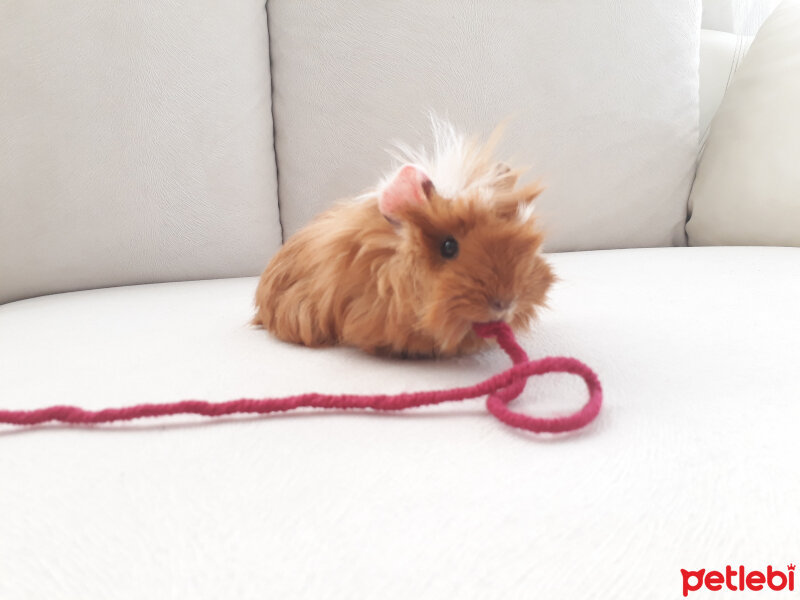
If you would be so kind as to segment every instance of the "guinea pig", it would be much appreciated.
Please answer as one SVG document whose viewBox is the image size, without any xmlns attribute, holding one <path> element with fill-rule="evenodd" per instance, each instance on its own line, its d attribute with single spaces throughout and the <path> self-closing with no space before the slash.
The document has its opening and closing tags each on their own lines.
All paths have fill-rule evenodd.
<svg viewBox="0 0 800 600">
<path fill-rule="evenodd" d="M 273 258 L 260 277 L 255 299 L 256 315 L 253 321 L 282 340 L 312 347 L 338 345 L 353 346 L 375 354 L 411 357 L 451 356 L 477 351 L 489 343 L 474 333 L 472 324 L 503 319 L 516 331 L 528 326 L 544 302 L 555 275 L 541 254 L 542 235 L 536 225 L 531 204 L 543 188 L 536 184 L 516 187 L 521 173 L 492 158 L 498 135 L 493 135 L 484 145 L 456 133 L 450 125 L 440 123 L 435 126 L 435 153 L 400 147 L 405 163 L 371 192 L 334 206 L 290 238 Z"/>
</svg>

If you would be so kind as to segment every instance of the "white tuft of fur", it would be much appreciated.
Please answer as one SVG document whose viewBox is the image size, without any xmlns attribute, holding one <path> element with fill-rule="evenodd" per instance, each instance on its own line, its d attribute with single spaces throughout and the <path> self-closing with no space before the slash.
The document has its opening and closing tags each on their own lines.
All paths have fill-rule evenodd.
<svg viewBox="0 0 800 600">
<path fill-rule="evenodd" d="M 517 216 L 519 221 L 524 222 L 528 222 L 533 218 L 535 211 L 535 202 L 532 202 L 524 206 L 520 206 Z"/>
<path fill-rule="evenodd" d="M 455 200 L 466 192 L 477 190 L 479 197 L 489 201 L 495 186 L 505 173 L 496 169 L 497 161 L 492 157 L 501 133 L 500 128 L 493 133 L 485 144 L 481 144 L 476 138 L 468 137 L 461 133 L 449 122 L 431 115 L 430 119 L 433 136 L 433 147 L 429 149 L 422 146 L 415 148 L 403 142 L 395 142 L 394 147 L 388 151 L 398 164 L 391 174 L 385 177 L 376 189 L 365 194 L 360 198 L 373 197 L 389 184 L 399 169 L 408 164 L 414 165 L 428 175 L 437 191 L 443 197 Z"/>
</svg>

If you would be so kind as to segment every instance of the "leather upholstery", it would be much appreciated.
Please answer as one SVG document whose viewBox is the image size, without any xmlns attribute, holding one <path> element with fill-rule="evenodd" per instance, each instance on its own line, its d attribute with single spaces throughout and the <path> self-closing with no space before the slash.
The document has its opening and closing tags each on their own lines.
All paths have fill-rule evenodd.
<svg viewBox="0 0 800 600">
<path fill-rule="evenodd" d="M 700 119 L 701 149 L 708 135 L 711 122 L 733 77 L 740 65 L 752 42 L 753 37 L 703 29 L 701 33 L 700 54 Z"/>
<path fill-rule="evenodd" d="M 114 73 L 115 57 L 59 78 L 60 66 L 78 50 L 50 31 L 56 24 L 45 10 L 32 11 L 6 19 L 5 58 L 17 84 L 4 86 L 0 114 L 6 134 L 0 140 L 3 202 L 0 206 L 0 302 L 55 291 L 172 279 L 257 273 L 277 247 L 280 237 L 270 131 L 268 81 L 258 74 L 238 74 L 238 92 L 220 90 L 215 83 L 201 80 L 209 67 L 198 63 L 196 75 L 182 74 L 200 90 L 206 84 L 232 106 L 205 104 L 205 110 L 225 112 L 228 123 L 249 94 L 254 98 L 246 111 L 261 127 L 245 126 L 246 120 L 239 121 L 232 133 L 216 134 L 204 131 L 216 127 L 214 116 L 190 122 L 173 118 L 179 112 L 197 113 L 191 95 L 180 96 L 180 85 L 165 89 L 167 107 L 140 121 L 148 102 L 156 102 L 165 82 L 152 81 L 152 99 L 144 90 L 131 93 L 123 76 L 102 79 L 126 101 L 99 104 L 102 88 L 91 84 L 91 79 Z M 723 92 L 729 75 L 747 48 L 749 38 L 704 30 L 701 39 L 700 131 L 705 130 Z M 288 233 L 328 201 L 292 203 L 293 189 L 309 185 L 298 170 L 297 181 L 290 181 L 291 163 L 284 160 L 283 211 Z M 64 19 L 83 23 L 85 43 L 110 44 L 105 27 L 116 18 L 112 12 L 81 20 L 81 8 L 62 7 L 76 13 Z M 30 70 L 20 68 L 32 59 L 17 31 L 24 29 L 52 39 Z M 341 184 L 341 194 L 368 184 L 377 169 L 350 162 L 352 176 Z M 197 150 L 197 140 L 217 135 L 222 145 L 212 159 Z M 123 41 L 111 46 L 129 70 L 135 70 Z M 139 62 L 142 76 L 136 77 L 131 89 L 148 80 L 144 74 L 150 67 Z M 265 40 L 252 39 L 253 49 L 266 49 Z M 57 115 L 45 108 L 57 100 L 61 107 Z M 206 50 L 209 61 L 225 59 Z M 373 163 L 386 165 L 381 151 Z M 159 210 L 137 210 L 143 203 Z M 131 137 L 141 125 L 147 132 Z M 182 148 L 183 153 L 167 152 L 167 148 Z M 280 88 L 275 95 L 281 101 L 285 94 Z M 86 125 L 96 118 L 104 125 Z M 249 54 L 257 66 L 257 53 Z M 150 50 L 154 62 L 161 60 Z"/>
<path fill-rule="evenodd" d="M 700 162 L 690 199 L 691 216 L 687 228 L 692 245 L 755 245 L 800 246 L 800 175 L 797 158 L 800 133 L 800 0 L 785 0 L 765 22 L 753 40 L 748 54 L 735 74 L 714 118 Z"/>
<path fill-rule="evenodd" d="M 560 254 L 550 257 L 561 280 L 552 291 L 551 308 L 521 343 L 533 357 L 568 353 L 588 362 L 602 378 L 606 406 L 590 429 L 565 438 L 537 439 L 513 431 L 486 415 L 481 401 L 393 415 L 301 414 L 210 423 L 193 418 L 129 424 L 86 431 L 47 427 L 27 434 L 0 428 L 0 596 L 4 600 L 70 598 L 316 599 L 579 598 L 671 600 L 682 597 L 680 569 L 721 568 L 732 561 L 754 569 L 800 556 L 800 481 L 795 460 L 800 407 L 797 391 L 797 360 L 800 353 L 800 248 L 671 248 Z M 54 403 L 77 403 L 90 408 L 195 397 L 217 400 L 315 391 L 375 393 L 465 385 L 483 378 L 509 363 L 499 350 L 453 361 L 398 361 L 373 358 L 349 349 L 311 350 L 283 344 L 249 326 L 254 278 L 117 288 L 39 298 L 0 306 L 0 396 L 3 407 L 22 408 Z M 542 415 L 573 409 L 584 399 L 581 381 L 555 375 L 529 382 L 519 406 Z"/>
<path fill-rule="evenodd" d="M 487 417 L 478 402 L 399 415 L 327 414 L 209 422 L 190 418 L 79 431 L 51 426 L 24 433 L 0 427 L 0 595 L 3 600 L 70 598 L 421 598 L 680 598 L 680 569 L 723 568 L 726 562 L 755 568 L 800 556 L 800 483 L 795 462 L 800 414 L 796 377 L 800 323 L 800 248 L 662 248 L 551 254 L 559 280 L 540 322 L 520 340 L 532 356 L 573 354 L 597 370 L 605 388 L 605 409 L 591 429 L 563 439 L 530 439 Z M 29 0 L 0 5 L 0 301 L 65 289 L 157 280 L 256 273 L 280 241 L 274 180 L 263 1 L 63 3 Z M 483 378 L 507 365 L 499 351 L 449 361 L 390 361 L 342 348 L 311 350 L 282 344 L 250 326 L 255 278 L 120 287 L 35 298 L 0 306 L 0 403 L 13 409 L 63 402 L 93 408 L 196 397 L 214 400 L 305 392 L 387 392 L 458 385 Z M 409 41 L 402 35 L 419 12 L 394 13 L 400 20 L 372 40 L 357 39 L 357 56 L 349 33 L 390 3 L 364 2 L 331 25 L 312 2 L 269 0 L 272 21 L 286 16 L 273 57 L 281 77 L 275 103 L 298 123 L 277 122 L 284 215 L 293 230 L 334 196 L 367 185 L 384 162 L 375 145 L 424 123 L 414 104 L 452 98 L 452 116 L 484 125 L 518 101 L 525 110 L 557 110 L 559 101 L 581 104 L 582 80 L 527 60 L 546 38 L 512 36 L 523 24 L 544 30 L 558 18 L 597 46 L 573 58 L 597 77 L 622 78 L 631 64 L 606 60 L 612 48 L 628 61 L 628 38 L 595 36 L 593 2 L 554 3 L 550 21 L 522 23 L 516 11 L 494 40 L 486 3 L 469 4 L 473 30 L 456 14 L 463 36 L 483 36 L 499 54 L 481 54 L 454 73 L 391 82 L 401 102 L 380 104 L 396 122 L 357 116 L 382 97 L 373 89 L 392 52 L 466 51 L 462 38 L 437 41 L 441 22 L 423 23 L 432 38 Z M 655 70 L 643 76 L 641 94 L 586 98 L 586 106 L 639 118 L 634 103 L 662 94 L 668 122 L 677 108 L 660 63 L 695 69 L 696 53 L 665 46 L 641 59 Z M 627 205 L 589 203 L 590 211 L 619 210 L 597 218 L 600 240 L 680 242 L 650 229 L 685 214 L 659 208 L 660 197 L 640 188 L 633 205 L 653 209 L 651 217 L 628 218 Z M 702 48 L 701 115 L 705 126 L 736 63 L 737 42 L 718 38 Z M 543 415 L 577 407 L 583 392 L 574 380 L 552 377 L 529 383 L 522 405 Z M 505 77 L 528 70 L 551 78 L 529 82 L 531 91 L 571 80 L 575 98 L 558 86 L 552 104 Z M 697 143 L 697 94 L 681 108 L 684 137 Z M 629 158 L 618 137 L 603 150 L 618 161 Z M 486 89 L 462 84 L 477 73 L 497 77 Z M 569 165 L 575 191 L 594 172 Z M 577 164 L 604 159 L 595 139 Z M 337 60 L 337 78 L 320 81 L 319 66 Z M 659 37 L 670 25 L 661 21 L 636 35 Z M 588 119 L 571 124 L 589 139 L 605 130 L 585 126 Z M 323 30 L 332 36 L 313 49 L 301 44 Z M 356 94 L 354 67 L 373 73 Z M 679 176 L 668 183 L 685 205 L 684 180 Z M 583 231 L 583 223 L 557 233 L 559 241 Z M 555 147 L 558 159 L 574 157 L 574 146 Z M 313 112 L 333 101 L 343 113 Z M 607 20 L 631 27 L 628 12 Z M 588 199 L 563 197 L 570 211 Z M 616 131 L 641 144 L 645 136 Z M 579 242 L 599 244 L 593 232 Z M 316 18 L 321 30 L 303 31 Z M 508 147 L 525 148 L 519 135 Z"/>
<path fill-rule="evenodd" d="M 61 291 L 145 282 L 257 274 L 281 242 L 272 138 L 267 26 L 263 0 L 197 0 L 186 4 L 177 0 L 58 2 L 47 0 L 0 3 L 0 302 Z"/>
<path fill-rule="evenodd" d="M 703 16 L 702 20 L 703 28 L 717 31 L 754 36 L 764 21 L 782 0 L 703 0 Z"/>
<path fill-rule="evenodd" d="M 428 142 L 427 110 L 448 117 L 464 130 L 485 132 L 505 117 L 513 117 L 503 151 L 519 164 L 531 164 L 530 177 L 541 178 L 547 189 L 536 204 L 548 233 L 546 248 L 564 250 L 685 244 L 685 208 L 696 160 L 698 115 L 699 2 L 642 3 L 638 0 L 585 0 L 557 3 L 522 0 L 471 3 L 467 8 L 463 2 L 324 0 L 271 0 L 268 5 L 271 38 L 274 114 L 282 216 L 285 234 L 293 233 L 337 199 L 355 195 L 376 183 L 393 164 L 384 149 L 394 138 L 413 144 Z"/>
</svg>

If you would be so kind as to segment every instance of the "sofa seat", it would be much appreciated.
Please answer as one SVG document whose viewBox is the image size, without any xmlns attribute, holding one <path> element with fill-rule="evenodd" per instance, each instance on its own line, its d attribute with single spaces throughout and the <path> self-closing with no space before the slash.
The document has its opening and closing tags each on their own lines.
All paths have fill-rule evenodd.
<svg viewBox="0 0 800 600">
<path fill-rule="evenodd" d="M 210 420 L 180 417 L 82 429 L 47 425 L 28 431 L 0 425 L 0 597 L 37 598 L 623 598 L 680 598 L 681 570 L 744 565 L 750 570 L 800 561 L 800 436 L 800 249 L 743 247 L 618 250 L 550 255 L 560 279 L 535 329 L 520 338 L 532 357 L 565 353 L 583 359 L 600 374 L 606 403 L 597 421 L 577 434 L 538 437 L 510 429 L 486 415 L 482 400 L 388 415 L 338 412 Z M 193 398 L 216 400 L 318 391 L 389 392 L 470 384 L 506 367 L 501 351 L 443 361 L 387 360 L 344 348 L 313 350 L 287 345 L 248 325 L 256 278 L 244 278 L 124 287 L 41 297 L 0 306 L 0 407 L 19 409 L 66 403 L 92 408 Z M 583 383 L 561 374 L 530 381 L 520 405 L 540 415 L 575 409 L 583 402 Z"/>
</svg>

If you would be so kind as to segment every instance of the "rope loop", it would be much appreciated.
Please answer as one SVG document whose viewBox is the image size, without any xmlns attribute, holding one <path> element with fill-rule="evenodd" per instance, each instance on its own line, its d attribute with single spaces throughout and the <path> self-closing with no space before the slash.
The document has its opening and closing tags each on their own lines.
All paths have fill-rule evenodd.
<svg viewBox="0 0 800 600">
<path fill-rule="evenodd" d="M 485 338 L 495 337 L 513 363 L 512 367 L 472 386 L 392 395 L 331 395 L 312 393 L 280 398 L 242 399 L 214 403 L 200 400 L 185 400 L 173 403 L 145 404 L 93 411 L 74 406 L 59 405 L 30 410 L 0 410 L 0 423 L 26 427 L 51 422 L 57 422 L 78 426 L 86 426 L 121 421 L 185 414 L 195 414 L 210 417 L 217 417 L 235 414 L 265 414 L 289 411 L 306 407 L 322 409 L 369 409 L 381 411 L 393 411 L 487 396 L 487 409 L 495 418 L 512 427 L 536 433 L 548 432 L 553 433 L 576 430 L 590 423 L 599 413 L 602 402 L 602 389 L 598 377 L 588 366 L 572 357 L 549 357 L 531 361 L 517 342 L 509 326 L 501 321 L 473 325 L 477 334 Z M 581 377 L 587 385 L 588 399 L 582 408 L 573 414 L 551 418 L 535 417 L 514 411 L 508 405 L 523 392 L 528 378 L 548 373 L 568 373 Z"/>
</svg>

